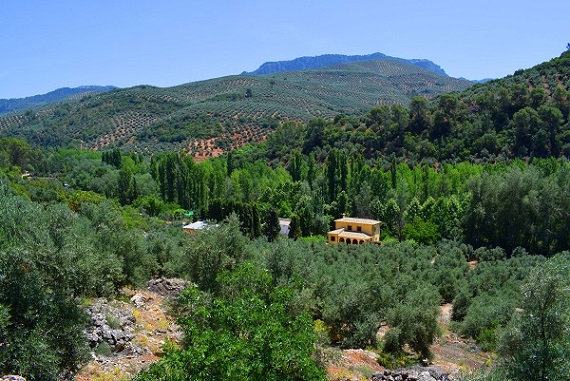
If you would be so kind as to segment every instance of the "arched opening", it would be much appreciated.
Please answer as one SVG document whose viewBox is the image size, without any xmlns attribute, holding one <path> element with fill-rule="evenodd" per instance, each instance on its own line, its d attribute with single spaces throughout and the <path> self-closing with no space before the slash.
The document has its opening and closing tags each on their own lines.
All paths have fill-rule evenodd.
<svg viewBox="0 0 570 381">
<path fill-rule="evenodd" d="M 344 238 L 340 238 L 339 241 L 340 243 L 344 243 Z"/>
<path fill-rule="evenodd" d="M 360 239 L 359 244 L 363 244 L 364 242 L 365 241 L 361 240 Z"/>
<path fill-rule="evenodd" d="M 353 244 L 358 244 L 358 240 L 357 239 L 353 239 L 353 243 L 352 241 Z"/>
</svg>

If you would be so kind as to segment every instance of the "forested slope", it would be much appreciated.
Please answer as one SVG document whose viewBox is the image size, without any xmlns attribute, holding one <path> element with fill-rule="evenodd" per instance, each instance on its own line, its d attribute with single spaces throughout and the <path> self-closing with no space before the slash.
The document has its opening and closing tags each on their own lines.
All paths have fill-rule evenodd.
<svg viewBox="0 0 570 381">
<path fill-rule="evenodd" d="M 283 157 L 287 150 L 301 149 L 305 155 L 312 151 L 318 156 L 334 147 L 347 149 L 351 156 L 360 153 L 367 159 L 376 159 L 393 155 L 414 162 L 429 159 L 442 161 L 473 160 L 492 161 L 498 159 L 570 156 L 569 112 L 570 108 L 569 84 L 570 80 L 570 53 L 566 52 L 559 57 L 530 69 L 520 71 L 506 78 L 476 85 L 462 92 L 443 94 L 431 102 L 422 97 L 413 97 L 407 108 L 400 105 L 381 105 L 373 108 L 359 118 L 338 115 L 332 120 L 311 121 L 301 134 L 290 130 L 269 138 L 274 140 L 269 153 L 271 158 Z"/>
</svg>

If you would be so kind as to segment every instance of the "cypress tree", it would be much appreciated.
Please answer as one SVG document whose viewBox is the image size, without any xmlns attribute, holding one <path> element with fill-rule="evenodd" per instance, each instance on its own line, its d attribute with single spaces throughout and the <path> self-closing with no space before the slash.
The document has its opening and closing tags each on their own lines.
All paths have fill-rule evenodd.
<svg viewBox="0 0 570 381">
<path fill-rule="evenodd" d="M 271 209 L 268 214 L 264 227 L 264 234 L 267 238 L 269 242 L 274 241 L 279 236 L 280 230 L 280 226 L 277 212 L 273 209 Z"/>
</svg>

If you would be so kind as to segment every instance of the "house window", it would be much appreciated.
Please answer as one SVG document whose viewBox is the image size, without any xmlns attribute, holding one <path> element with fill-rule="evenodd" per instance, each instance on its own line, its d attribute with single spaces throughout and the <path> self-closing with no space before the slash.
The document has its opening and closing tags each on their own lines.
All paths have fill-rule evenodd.
<svg viewBox="0 0 570 381">
<path fill-rule="evenodd" d="M 357 231 L 360 232 L 362 231 L 362 227 L 361 226 L 357 226 Z"/>
<path fill-rule="evenodd" d="M 350 231 L 352 231 L 353 230 L 351 225 L 348 225 L 348 226 L 347 230 Z"/>
<path fill-rule="evenodd" d="M 333 236 L 330 237 L 331 242 L 333 242 L 337 239 Z"/>
</svg>

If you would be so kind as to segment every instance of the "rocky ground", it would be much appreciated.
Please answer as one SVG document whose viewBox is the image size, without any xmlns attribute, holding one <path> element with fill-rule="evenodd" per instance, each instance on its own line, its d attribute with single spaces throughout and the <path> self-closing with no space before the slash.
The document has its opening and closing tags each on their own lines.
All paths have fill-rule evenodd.
<svg viewBox="0 0 570 381">
<path fill-rule="evenodd" d="M 140 370 L 146 368 L 152 363 L 158 360 L 162 352 L 162 346 L 168 340 L 176 340 L 180 339 L 180 333 L 172 318 L 167 315 L 167 299 L 178 293 L 187 283 L 183 281 L 158 279 L 150 282 L 148 290 L 123 290 L 120 298 L 110 301 L 98 299 L 87 309 L 91 316 L 93 326 L 87 333 L 92 350 L 92 361 L 83 368 L 77 377 L 76 381 L 97 381 L 128 380 Z"/>
<path fill-rule="evenodd" d="M 88 333 L 92 347 L 92 360 L 77 377 L 77 381 L 95 381 L 128 380 L 138 371 L 157 361 L 161 354 L 161 348 L 166 340 L 178 340 L 181 334 L 167 312 L 166 300 L 184 286 L 178 281 L 156 280 L 149 283 L 149 290 L 124 290 L 121 297 L 113 301 L 95 300 L 90 308 L 94 326 Z M 458 338 L 449 328 L 451 305 L 443 305 L 439 321 L 442 334 L 433 345 L 434 360 L 430 365 L 434 370 L 429 374 L 428 368 L 423 368 L 423 379 L 420 372 L 413 373 L 410 369 L 406 374 L 389 371 L 378 364 L 378 356 L 375 352 L 361 349 L 353 350 L 327 349 L 325 354 L 328 374 L 331 381 L 366 380 L 380 381 L 391 380 L 405 379 L 428 380 L 455 380 L 461 373 L 490 364 L 493 360 L 491 356 L 482 352 L 474 343 Z M 439 374 L 447 378 L 432 377 Z"/>
</svg>

